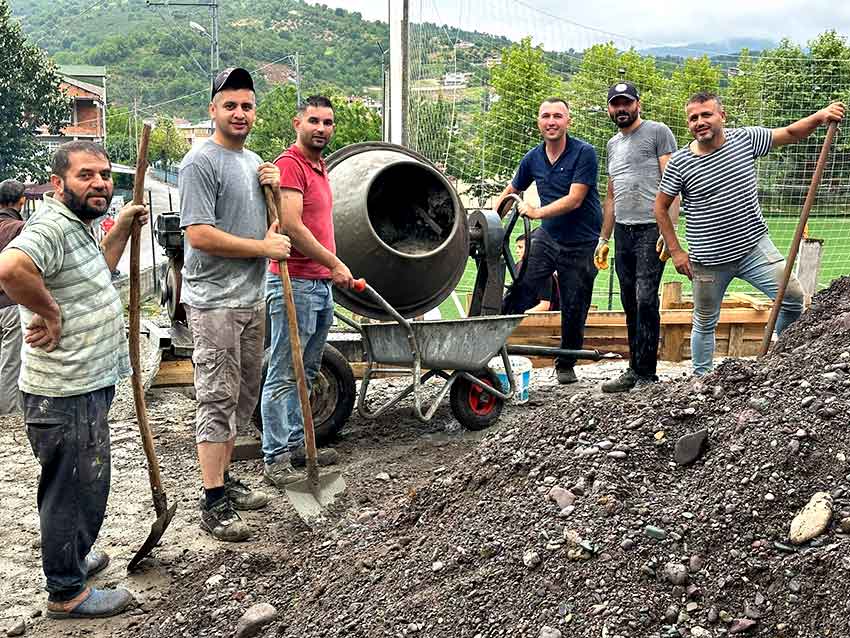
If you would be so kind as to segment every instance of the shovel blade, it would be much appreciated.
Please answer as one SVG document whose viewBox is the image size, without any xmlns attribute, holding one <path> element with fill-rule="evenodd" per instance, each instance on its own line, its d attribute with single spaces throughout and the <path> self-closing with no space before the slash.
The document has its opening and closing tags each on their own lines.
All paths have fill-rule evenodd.
<svg viewBox="0 0 850 638">
<path fill-rule="evenodd" d="M 343 478 L 339 472 L 333 472 L 320 475 L 316 483 L 307 478 L 285 485 L 285 492 L 291 504 L 302 519 L 309 524 L 323 516 L 325 508 L 335 502 L 336 496 L 344 492 L 347 486 Z"/>
<path fill-rule="evenodd" d="M 145 542 L 130 561 L 127 568 L 131 572 L 137 570 L 141 562 L 153 549 L 160 541 L 166 530 L 174 516 L 178 503 L 174 503 L 171 507 L 165 510 L 154 522 L 151 526 L 150 532 Z"/>
</svg>

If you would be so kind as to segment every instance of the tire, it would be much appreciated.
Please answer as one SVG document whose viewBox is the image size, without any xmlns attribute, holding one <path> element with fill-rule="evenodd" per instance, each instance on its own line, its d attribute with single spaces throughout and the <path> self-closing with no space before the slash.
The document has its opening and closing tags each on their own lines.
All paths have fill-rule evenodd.
<svg viewBox="0 0 850 638">
<path fill-rule="evenodd" d="M 455 417 L 465 428 L 475 431 L 485 429 L 491 425 L 499 418 L 505 402 L 500 398 L 486 392 L 478 385 L 472 383 L 464 378 L 459 378 L 452 386 L 450 393 L 450 407 Z M 487 369 L 473 374 L 496 388 L 500 388 L 499 382 L 496 376 Z"/>
<path fill-rule="evenodd" d="M 356 386 L 351 366 L 339 351 L 326 343 L 323 352 L 321 368 L 313 384 L 311 395 L 311 401 L 317 445 L 321 446 L 332 441 L 341 430 L 352 413 L 356 395 Z M 256 427 L 262 433 L 263 426 L 260 401 L 253 416 Z M 265 383 L 271 350 L 267 349 L 264 354 L 262 376 L 262 386 Z"/>
</svg>

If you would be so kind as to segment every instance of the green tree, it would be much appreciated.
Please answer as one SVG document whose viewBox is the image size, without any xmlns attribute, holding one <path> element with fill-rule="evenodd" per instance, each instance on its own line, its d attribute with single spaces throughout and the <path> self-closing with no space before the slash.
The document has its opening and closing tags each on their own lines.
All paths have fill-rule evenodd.
<svg viewBox="0 0 850 638">
<path fill-rule="evenodd" d="M 107 109 L 107 125 L 106 148 L 113 162 L 135 166 L 137 159 L 137 144 L 136 135 L 142 128 L 142 121 L 133 115 L 128 108 L 112 106 Z"/>
<path fill-rule="evenodd" d="M 291 122 L 296 110 L 296 88 L 290 84 L 276 86 L 263 97 L 258 103 L 256 119 L 247 143 L 248 148 L 256 153 L 266 161 L 271 161 L 295 141 L 295 135 Z"/>
<path fill-rule="evenodd" d="M 159 116 L 156 121 L 155 127 L 151 133 L 149 145 L 149 157 L 153 163 L 158 163 L 167 171 L 174 164 L 180 161 L 189 149 L 189 145 L 179 132 L 171 118 L 166 116 Z"/>
<path fill-rule="evenodd" d="M 539 105 L 545 98 L 562 94 L 563 86 L 561 79 L 553 73 L 544 58 L 543 48 L 531 46 L 531 37 L 526 38 L 502 51 L 501 61 L 491 69 L 491 86 L 493 93 L 490 97 L 490 108 L 479 118 L 477 144 L 483 154 L 483 175 L 479 175 L 480 182 L 493 181 L 493 189 L 504 184 L 518 165 L 525 153 L 540 140 L 536 124 Z"/>
<path fill-rule="evenodd" d="M 332 152 L 350 144 L 368 141 L 382 140 L 382 120 L 376 112 L 368 108 L 359 100 L 349 102 L 346 98 L 339 96 L 331 99 L 334 105 L 335 133 L 326 152 Z"/>
<path fill-rule="evenodd" d="M 742 49 L 738 61 L 732 72 L 730 69 L 730 78 L 724 101 L 725 109 L 727 116 L 727 126 L 732 127 L 748 126 L 761 120 L 763 106 L 763 97 L 762 93 L 763 77 L 749 53 L 748 49 Z"/>
<path fill-rule="evenodd" d="M 685 106 L 689 97 L 695 93 L 703 91 L 715 93 L 719 93 L 721 73 L 720 69 L 714 65 L 706 55 L 699 58 L 687 58 L 682 65 L 674 70 L 663 94 L 658 101 L 658 112 L 668 114 L 666 118 L 662 118 L 668 125 L 676 136 L 679 145 L 683 146 L 691 140 L 685 121 Z"/>
<path fill-rule="evenodd" d="M 8 178 L 46 180 L 48 173 L 49 158 L 47 148 L 39 143 L 35 136 L 40 127 L 45 126 L 52 135 L 58 133 L 70 116 L 70 102 L 59 89 L 60 80 L 54 64 L 35 46 L 29 43 L 23 34 L 19 23 L 11 18 L 8 0 L 0 0 L 0 108 L 0 180 Z"/>
</svg>

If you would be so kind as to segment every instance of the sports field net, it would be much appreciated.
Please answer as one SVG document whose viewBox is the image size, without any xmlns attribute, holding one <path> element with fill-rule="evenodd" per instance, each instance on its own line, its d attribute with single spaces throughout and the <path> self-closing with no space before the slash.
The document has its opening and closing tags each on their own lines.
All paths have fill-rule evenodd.
<svg viewBox="0 0 850 638">
<path fill-rule="evenodd" d="M 407 117 L 410 145 L 440 166 L 454 181 L 467 207 L 487 207 L 511 178 L 523 155 L 541 140 L 535 124 L 538 105 L 547 96 L 563 96 L 569 100 L 573 121 L 570 134 L 591 143 L 598 151 L 600 170 L 598 189 L 602 197 L 607 189 L 605 143 L 617 130 L 607 115 L 606 88 L 620 80 L 633 81 L 641 91 L 643 117 L 668 124 L 682 147 L 691 140 L 685 124 L 684 106 L 688 96 L 701 89 L 718 93 L 724 101 L 728 126 L 784 126 L 822 108 L 834 100 L 850 101 L 850 50 L 841 37 L 827 32 L 809 43 L 808 51 L 788 42 L 766 52 L 728 56 L 692 51 L 689 58 L 662 58 L 640 53 L 654 45 L 579 25 L 518 0 L 412 0 L 410 12 L 409 49 L 410 98 Z M 827 129 L 822 128 L 802 143 L 777 149 L 758 161 L 760 199 L 773 239 L 781 251 L 787 253 Z M 808 229 L 808 236 L 824 240 L 819 286 L 850 272 L 850 141 L 839 132 L 824 175 Z M 599 308 L 619 308 L 616 277 L 609 294 L 609 271 L 597 277 L 593 303 Z M 457 292 L 469 292 L 474 278 L 470 268 Z M 664 279 L 685 281 L 668 265 Z M 746 284 L 736 282 L 730 290 L 752 291 Z M 683 239 L 685 219 L 681 220 L 679 234 Z"/>
</svg>

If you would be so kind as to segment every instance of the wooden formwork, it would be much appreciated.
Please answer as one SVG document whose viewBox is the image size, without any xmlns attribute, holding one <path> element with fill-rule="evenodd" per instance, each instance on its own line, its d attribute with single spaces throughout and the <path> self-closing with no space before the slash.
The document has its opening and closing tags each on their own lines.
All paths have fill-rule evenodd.
<svg viewBox="0 0 850 638">
<path fill-rule="evenodd" d="M 770 304 L 752 296 L 740 293 L 732 293 L 724 300 L 716 333 L 716 355 L 721 356 L 753 356 L 759 353 L 763 331 L 768 319 Z M 661 304 L 661 334 L 659 344 L 659 359 L 674 362 L 690 358 L 690 338 L 693 302 L 681 296 L 681 282 L 668 282 L 662 287 Z M 629 353 L 628 337 L 625 313 L 619 312 L 590 310 L 585 329 L 584 348 L 617 353 L 627 358 Z M 508 340 L 508 344 L 558 347 L 560 343 L 560 313 L 555 312 L 529 314 L 522 322 Z M 551 365 L 551 358 L 531 358 L 536 367 Z"/>
</svg>

